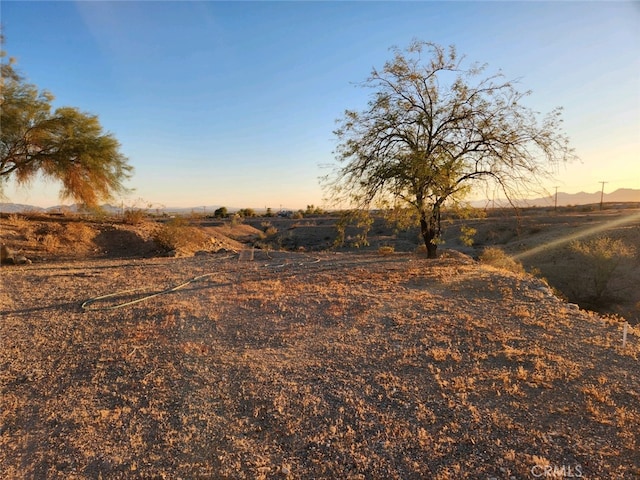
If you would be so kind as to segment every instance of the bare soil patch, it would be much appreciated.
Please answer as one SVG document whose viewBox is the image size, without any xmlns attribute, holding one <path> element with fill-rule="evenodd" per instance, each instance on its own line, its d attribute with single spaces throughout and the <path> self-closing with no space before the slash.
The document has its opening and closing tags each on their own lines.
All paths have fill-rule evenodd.
<svg viewBox="0 0 640 480">
<path fill-rule="evenodd" d="M 542 281 L 480 265 L 458 254 L 431 261 L 415 254 L 256 252 L 244 262 L 228 251 L 185 258 L 87 258 L 2 268 L 0 290 L 0 470 L 3 478 L 388 478 L 393 479 L 530 478 L 547 468 L 595 478 L 631 479 L 640 476 L 640 369 L 640 332 L 631 328 L 622 349 L 622 324 L 579 309 L 552 295 Z M 118 309 L 103 310 L 189 281 L 183 288 Z M 118 292 L 115 296 L 80 308 L 85 299 Z"/>
</svg>

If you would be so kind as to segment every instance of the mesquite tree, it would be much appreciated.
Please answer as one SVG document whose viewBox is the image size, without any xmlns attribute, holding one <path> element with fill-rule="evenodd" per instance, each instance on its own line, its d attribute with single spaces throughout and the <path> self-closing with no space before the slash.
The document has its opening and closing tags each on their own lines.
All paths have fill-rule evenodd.
<svg viewBox="0 0 640 480">
<path fill-rule="evenodd" d="M 336 131 L 338 146 L 335 153 L 339 163 L 335 172 L 326 178 L 326 185 L 336 198 L 367 209 L 374 200 L 395 200 L 411 206 L 416 213 L 429 258 L 435 258 L 441 230 L 441 210 L 446 201 L 463 198 L 475 183 L 482 181 L 498 186 L 509 199 L 526 190 L 534 182 L 551 173 L 557 164 L 573 156 L 567 137 L 562 133 L 559 107 L 542 118 L 520 102 L 531 92 L 518 92 L 512 82 L 504 81 L 501 74 L 485 75 L 486 66 L 475 64 L 466 67 L 454 47 L 445 48 L 432 43 L 415 41 L 405 50 L 394 49 L 395 57 L 386 63 L 381 71 L 374 69 L 363 85 L 373 90 L 373 94 L 364 111 L 347 110 Z"/>
<path fill-rule="evenodd" d="M 27 83 L 14 69 L 12 60 L 4 61 L 5 55 L 2 51 L 2 81 L 0 85 L 0 195 L 4 183 L 12 179 L 19 184 L 28 183 L 39 174 L 46 178 L 58 181 L 62 184 L 61 197 L 70 198 L 92 207 L 112 197 L 115 193 L 125 191 L 123 183 L 130 175 L 132 168 L 120 151 L 120 145 L 113 135 L 103 131 L 97 116 L 84 113 L 73 107 L 62 107 L 52 110 L 53 95 L 45 91 L 40 91 L 35 85 Z"/>
</svg>

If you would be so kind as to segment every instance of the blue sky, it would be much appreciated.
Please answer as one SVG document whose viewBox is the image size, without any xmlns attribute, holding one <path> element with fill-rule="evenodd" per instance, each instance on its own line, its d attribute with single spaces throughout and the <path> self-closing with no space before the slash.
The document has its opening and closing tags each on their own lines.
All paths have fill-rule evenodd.
<svg viewBox="0 0 640 480">
<path fill-rule="evenodd" d="M 335 121 L 347 109 L 364 109 L 369 92 L 355 85 L 391 57 L 389 46 L 406 46 L 415 38 L 455 46 L 471 60 L 489 64 L 489 71 L 501 70 L 508 79 L 520 79 L 522 90 L 533 90 L 528 105 L 544 113 L 559 105 L 564 108 L 565 129 L 581 161 L 562 168 L 548 188 L 558 185 L 563 192 L 599 191 L 599 181 L 607 181 L 606 192 L 621 188 L 640 188 L 640 2 L 316 2 L 22 1 L 3 1 L 0 10 L 8 54 L 18 59 L 18 69 L 33 83 L 55 95 L 55 106 L 70 105 L 99 116 L 105 129 L 115 134 L 136 172 L 128 185 L 136 190 L 123 202 L 188 207 L 219 205 L 238 207 L 300 207 L 325 204 L 318 178 L 328 171 L 320 166 L 333 163 Z M 10 201 L 45 206 L 58 204 L 58 185 L 35 183 L 28 189 L 5 189 Z"/>
</svg>

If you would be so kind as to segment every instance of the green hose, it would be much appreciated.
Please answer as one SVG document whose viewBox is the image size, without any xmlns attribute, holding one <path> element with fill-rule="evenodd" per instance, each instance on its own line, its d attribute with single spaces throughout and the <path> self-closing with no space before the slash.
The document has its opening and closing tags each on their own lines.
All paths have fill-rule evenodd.
<svg viewBox="0 0 640 480">
<path fill-rule="evenodd" d="M 127 302 L 105 307 L 90 307 L 90 305 L 99 301 L 129 293 L 139 291 L 140 289 L 127 290 L 96 297 L 89 299 L 82 303 L 81 308 L 85 311 L 101 311 L 114 310 L 135 304 L 165 294 L 179 290 L 192 283 L 197 282 L 215 274 L 213 273 L 206 274 L 194 277 L 187 281 L 175 286 L 162 291 L 140 297 L 140 298 Z"/>
<path fill-rule="evenodd" d="M 82 311 L 106 311 L 119 309 L 128 306 L 145 301 L 158 296 L 176 291 L 181 289 L 192 283 L 197 282 L 205 278 L 215 275 L 215 273 L 208 273 L 194 277 L 180 284 L 164 290 L 146 295 L 131 301 L 103 307 L 91 307 L 91 305 L 99 301 L 142 290 L 140 289 L 134 289 L 121 291 L 88 299 L 81 304 Z M 293 264 L 265 264 L 261 266 L 264 268 L 281 268 L 290 265 L 296 265 L 301 266 L 320 262 L 320 258 L 313 258 L 306 262 L 297 262 Z M 231 255 L 217 259 L 224 260 L 234 257 L 236 255 Z"/>
</svg>

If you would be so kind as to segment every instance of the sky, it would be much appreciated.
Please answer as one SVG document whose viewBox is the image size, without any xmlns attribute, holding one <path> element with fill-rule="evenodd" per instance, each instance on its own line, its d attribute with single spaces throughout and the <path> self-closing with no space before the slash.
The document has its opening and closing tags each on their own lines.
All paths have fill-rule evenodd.
<svg viewBox="0 0 640 480">
<path fill-rule="evenodd" d="M 336 122 L 347 109 L 364 110 L 371 92 L 357 86 L 392 57 L 391 46 L 406 47 L 414 38 L 454 46 L 472 62 L 488 63 L 488 72 L 502 71 L 507 79 L 518 79 L 520 90 L 532 90 L 526 104 L 542 114 L 563 106 L 564 128 L 580 160 L 561 167 L 547 187 L 568 193 L 600 191 L 604 180 L 606 193 L 621 188 L 640 188 L 640 2 L 335 2 L 93 1 L 1 1 L 0 14 L 7 54 L 17 59 L 17 68 L 29 82 L 55 95 L 54 106 L 72 106 L 99 116 L 102 126 L 119 140 L 122 151 L 136 171 L 127 185 L 134 191 L 116 200 L 130 206 L 198 207 L 217 205 L 259 208 L 303 208 L 310 203 L 330 208 L 319 180 L 335 164 Z M 59 205 L 59 184 L 36 182 L 26 188 L 4 188 L 8 201 L 41 206 Z"/>
</svg>

